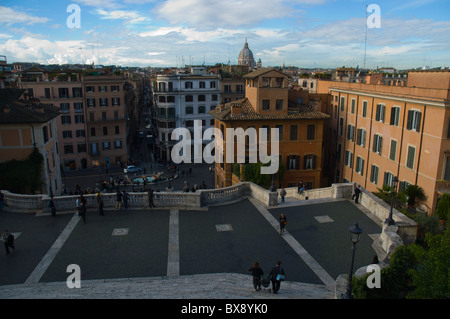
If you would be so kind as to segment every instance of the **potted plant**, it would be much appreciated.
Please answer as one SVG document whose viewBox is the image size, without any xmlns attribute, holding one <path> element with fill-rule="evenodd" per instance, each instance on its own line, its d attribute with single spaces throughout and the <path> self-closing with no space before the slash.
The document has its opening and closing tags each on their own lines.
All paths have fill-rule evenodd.
<svg viewBox="0 0 450 319">
<path fill-rule="evenodd" d="M 450 199 L 449 195 L 445 193 L 441 197 L 437 205 L 436 211 L 436 215 L 439 216 L 441 225 L 445 225 L 447 219 L 448 219 L 450 208 Z"/>
<path fill-rule="evenodd" d="M 423 190 L 420 186 L 414 185 L 408 185 L 405 190 L 405 194 L 406 194 L 408 198 L 407 201 L 408 206 L 412 208 L 415 206 L 416 200 L 425 200 L 426 196 Z"/>
</svg>

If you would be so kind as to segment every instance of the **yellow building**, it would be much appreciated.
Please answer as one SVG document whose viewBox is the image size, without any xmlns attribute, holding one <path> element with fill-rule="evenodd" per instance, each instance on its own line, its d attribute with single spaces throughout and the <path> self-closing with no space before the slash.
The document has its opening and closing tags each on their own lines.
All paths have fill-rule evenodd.
<svg viewBox="0 0 450 319">
<path fill-rule="evenodd" d="M 435 209 L 440 194 L 450 191 L 446 185 L 450 182 L 450 73 L 447 69 L 434 71 L 409 71 L 407 86 L 397 86 L 377 84 L 350 83 L 331 81 L 319 81 L 319 92 L 331 94 L 331 107 L 333 111 L 333 120 L 329 122 L 331 128 L 335 133 L 334 147 L 336 152 L 335 182 L 349 181 L 358 183 L 371 192 L 375 192 L 384 185 L 392 185 L 393 178 L 398 177 L 400 191 L 410 184 L 422 187 L 427 197 L 424 208 L 431 214 Z"/>
<path fill-rule="evenodd" d="M 289 106 L 289 98 L 288 76 L 273 68 L 258 70 L 244 76 L 246 83 L 244 99 L 221 104 L 215 109 L 209 112 L 215 119 L 215 127 L 221 130 L 223 135 L 224 163 L 215 163 L 215 187 L 225 187 L 230 186 L 239 181 L 232 173 L 232 165 L 238 161 L 232 163 L 226 162 L 226 136 L 225 132 L 227 128 L 242 128 L 244 131 L 252 127 L 258 132 L 260 128 L 278 128 L 280 136 L 279 141 L 279 158 L 285 169 L 285 173 L 281 181 L 275 174 L 275 186 L 281 185 L 282 187 L 295 186 L 301 181 L 311 188 L 321 187 L 323 136 L 324 122 L 330 116 L 315 110 L 305 110 L 301 108 Z M 268 137 L 267 151 L 271 149 L 270 137 Z M 248 138 L 246 144 L 246 153 L 248 156 Z"/>
<path fill-rule="evenodd" d="M 37 148 L 44 158 L 44 164 L 42 173 L 43 179 L 42 193 L 50 194 L 51 191 L 56 194 L 61 193 L 62 189 L 61 176 L 59 158 L 57 147 L 58 139 L 56 125 L 56 119 L 59 114 L 58 108 L 51 106 L 53 105 L 43 104 L 37 99 L 33 99 L 24 94 L 25 90 L 11 89 L 0 89 L 0 162 L 9 161 L 14 159 L 19 160 L 24 160 L 30 155 L 34 148 Z"/>
</svg>

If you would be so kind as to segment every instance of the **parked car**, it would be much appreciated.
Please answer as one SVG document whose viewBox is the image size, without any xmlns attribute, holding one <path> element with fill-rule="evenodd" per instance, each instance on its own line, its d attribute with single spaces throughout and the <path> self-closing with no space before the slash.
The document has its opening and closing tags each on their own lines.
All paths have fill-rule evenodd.
<svg viewBox="0 0 450 319">
<path fill-rule="evenodd" d="M 141 168 L 136 166 L 130 165 L 132 166 L 128 166 L 124 169 L 124 173 L 128 174 L 129 173 L 136 173 L 141 172 Z"/>
</svg>

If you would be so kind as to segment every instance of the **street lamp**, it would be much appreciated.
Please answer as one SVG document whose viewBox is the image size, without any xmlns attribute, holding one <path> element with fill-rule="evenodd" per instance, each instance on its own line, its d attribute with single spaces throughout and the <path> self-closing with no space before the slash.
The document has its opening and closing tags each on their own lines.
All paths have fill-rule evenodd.
<svg viewBox="0 0 450 319">
<path fill-rule="evenodd" d="M 352 257 L 350 271 L 348 278 L 348 282 L 345 293 L 341 295 L 341 299 L 353 299 L 352 290 L 352 282 L 353 272 L 354 258 L 356 247 L 356 245 L 359 241 L 360 234 L 362 233 L 362 229 L 358 227 L 358 223 L 355 223 L 353 226 L 349 227 L 350 237 L 352 244 Z"/>
<path fill-rule="evenodd" d="M 394 177 L 392 183 L 392 198 L 390 210 L 389 216 L 385 221 L 385 222 L 388 226 L 395 225 L 395 221 L 393 219 L 393 210 L 395 194 L 397 185 L 399 181 L 397 177 Z"/>
</svg>

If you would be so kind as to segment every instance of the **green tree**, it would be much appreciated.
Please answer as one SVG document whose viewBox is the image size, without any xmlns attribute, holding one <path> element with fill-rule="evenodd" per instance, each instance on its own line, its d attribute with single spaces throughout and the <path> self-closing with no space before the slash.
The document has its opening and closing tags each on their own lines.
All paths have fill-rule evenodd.
<svg viewBox="0 0 450 319">
<path fill-rule="evenodd" d="M 405 194 L 408 196 L 408 200 L 407 202 L 410 207 L 413 207 L 415 204 L 417 199 L 418 200 L 425 200 L 426 198 L 425 194 L 423 190 L 420 186 L 416 185 L 408 185 L 405 190 Z"/>
<path fill-rule="evenodd" d="M 428 247 L 428 249 L 422 247 L 415 252 L 418 260 L 418 266 L 412 270 L 412 284 L 416 289 L 410 294 L 407 297 L 411 299 L 437 299 L 450 298 L 449 280 L 450 264 L 450 229 L 447 227 L 444 233 L 435 235 L 427 234 L 425 239 Z"/>
<path fill-rule="evenodd" d="M 436 215 L 442 220 L 447 220 L 449 216 L 450 206 L 450 199 L 448 194 L 443 194 L 440 199 L 437 205 L 436 211 Z"/>
</svg>

